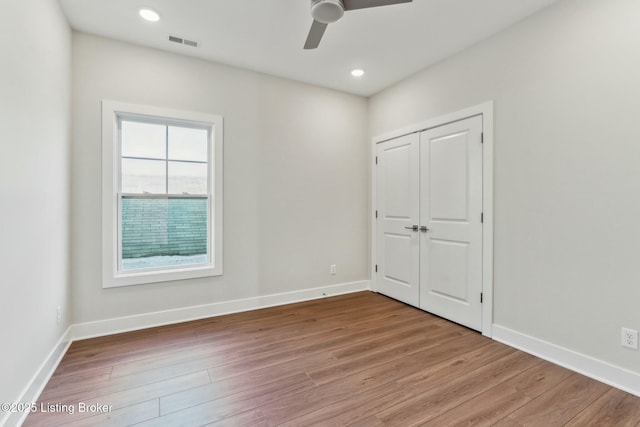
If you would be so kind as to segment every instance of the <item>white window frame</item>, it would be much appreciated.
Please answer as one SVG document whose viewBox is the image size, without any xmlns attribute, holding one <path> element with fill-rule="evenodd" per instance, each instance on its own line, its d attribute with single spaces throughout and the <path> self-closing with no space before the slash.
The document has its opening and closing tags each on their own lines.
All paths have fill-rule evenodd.
<svg viewBox="0 0 640 427">
<path fill-rule="evenodd" d="M 102 105 L 102 287 L 107 288 L 223 275 L 223 116 L 168 109 L 156 107 L 103 100 Z M 119 211 L 120 150 L 118 121 L 123 118 L 137 118 L 153 122 L 190 124 L 210 129 L 209 136 L 209 191 L 211 195 L 209 202 L 209 262 L 205 264 L 176 266 L 145 270 L 131 270 L 123 271 L 119 269 L 120 236 Z"/>
</svg>

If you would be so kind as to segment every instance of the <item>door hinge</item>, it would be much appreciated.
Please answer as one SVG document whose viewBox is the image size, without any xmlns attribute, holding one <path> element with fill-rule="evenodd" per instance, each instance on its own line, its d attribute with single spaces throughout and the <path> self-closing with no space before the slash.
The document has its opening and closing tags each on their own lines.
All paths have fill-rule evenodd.
<svg viewBox="0 0 640 427">
<path fill-rule="evenodd" d="M 481 293 L 480 296 L 480 302 L 483 303 L 483 293 Z"/>
<path fill-rule="evenodd" d="M 376 156 L 375 159 L 375 163 L 377 166 L 378 162 L 378 156 Z"/>
<path fill-rule="evenodd" d="M 375 218 L 378 218 L 378 212 L 376 209 L 375 214 Z"/>
<path fill-rule="evenodd" d="M 378 270 L 378 267 L 376 263 L 375 267 L 375 271 L 377 274 Z"/>
<path fill-rule="evenodd" d="M 484 216 L 483 218 L 483 212 L 481 212 L 481 223 L 485 222 L 483 220 Z"/>
<path fill-rule="evenodd" d="M 482 131 L 481 136 L 481 143 L 484 143 L 484 134 Z"/>
</svg>

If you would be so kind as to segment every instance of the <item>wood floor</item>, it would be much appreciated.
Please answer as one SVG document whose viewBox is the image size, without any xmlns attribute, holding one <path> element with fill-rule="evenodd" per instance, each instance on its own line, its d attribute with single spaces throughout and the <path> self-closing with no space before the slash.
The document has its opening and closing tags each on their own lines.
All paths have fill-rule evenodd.
<svg viewBox="0 0 640 427">
<path fill-rule="evenodd" d="M 465 328 L 374 293 L 364 292 L 179 324 L 73 343 L 39 399 L 47 412 L 35 412 L 28 416 L 24 426 L 201 426 L 393 426 L 495 425 L 500 426 L 640 426 L 640 399 L 636 397 L 491 340 Z M 111 405 L 110 413 L 87 412 L 92 404 Z"/>
</svg>

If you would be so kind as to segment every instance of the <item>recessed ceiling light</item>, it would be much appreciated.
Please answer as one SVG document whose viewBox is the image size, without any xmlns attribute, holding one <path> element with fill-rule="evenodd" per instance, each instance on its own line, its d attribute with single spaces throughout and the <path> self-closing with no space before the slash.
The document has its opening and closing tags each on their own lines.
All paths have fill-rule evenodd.
<svg viewBox="0 0 640 427">
<path fill-rule="evenodd" d="M 364 70 L 360 69 L 355 69 L 351 71 L 351 75 L 355 77 L 360 77 L 364 75 Z"/>
<path fill-rule="evenodd" d="M 155 11 L 150 9 L 144 8 L 139 10 L 139 15 L 144 19 L 151 22 L 155 22 L 159 21 L 160 17 L 160 15 Z"/>
</svg>

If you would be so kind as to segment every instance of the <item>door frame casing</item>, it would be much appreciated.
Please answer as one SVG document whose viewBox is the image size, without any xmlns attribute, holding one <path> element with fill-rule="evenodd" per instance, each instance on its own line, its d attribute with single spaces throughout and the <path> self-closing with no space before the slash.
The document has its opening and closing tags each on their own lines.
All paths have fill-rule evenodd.
<svg viewBox="0 0 640 427">
<path fill-rule="evenodd" d="M 428 119 L 372 138 L 371 159 L 372 169 L 371 180 L 371 219 L 371 265 L 372 289 L 377 292 L 377 284 L 375 266 L 377 262 L 377 246 L 376 242 L 377 230 L 377 223 L 375 215 L 377 206 L 377 170 L 375 162 L 377 153 L 376 144 L 412 133 L 419 132 L 476 116 L 482 116 L 483 140 L 483 152 L 482 156 L 483 166 L 482 200 L 483 210 L 482 275 L 482 291 L 483 295 L 482 316 L 482 334 L 488 337 L 492 337 L 493 311 L 493 142 L 494 138 L 493 113 L 493 100 L 448 114 Z"/>
</svg>

